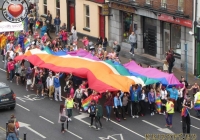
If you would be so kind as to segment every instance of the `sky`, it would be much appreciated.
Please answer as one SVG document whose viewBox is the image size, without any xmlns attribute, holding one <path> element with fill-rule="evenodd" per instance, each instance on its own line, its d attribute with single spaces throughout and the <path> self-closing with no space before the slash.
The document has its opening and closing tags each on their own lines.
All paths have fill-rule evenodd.
<svg viewBox="0 0 200 140">
<path fill-rule="evenodd" d="M 5 20 L 2 14 L 2 11 L 0 11 L 0 21 L 1 21 Z M 0 0 L 0 9 L 2 7 L 4 0 Z"/>
</svg>

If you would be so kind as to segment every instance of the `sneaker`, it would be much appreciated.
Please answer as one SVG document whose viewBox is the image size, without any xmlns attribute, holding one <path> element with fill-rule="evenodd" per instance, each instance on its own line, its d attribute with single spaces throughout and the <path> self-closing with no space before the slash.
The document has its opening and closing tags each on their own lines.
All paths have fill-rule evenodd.
<svg viewBox="0 0 200 140">
<path fill-rule="evenodd" d="M 132 116 L 132 118 L 135 118 L 135 116 Z"/>
<path fill-rule="evenodd" d="M 164 115 L 166 115 L 165 111 L 163 114 Z"/>
<path fill-rule="evenodd" d="M 1 61 L 4 63 L 4 60 Z"/>
<path fill-rule="evenodd" d="M 58 101 L 56 98 L 55 101 Z"/>
<path fill-rule="evenodd" d="M 38 93 L 36 96 L 39 97 Z"/>
<path fill-rule="evenodd" d="M 159 112 L 159 116 L 160 115 L 163 113 Z"/>
<path fill-rule="evenodd" d="M 58 101 L 62 102 L 62 98 L 61 100 Z"/>
<path fill-rule="evenodd" d="M 151 116 L 153 116 L 153 113 L 151 113 Z"/>
<path fill-rule="evenodd" d="M 9 81 L 12 83 L 12 80 Z"/>
<path fill-rule="evenodd" d="M 131 55 L 134 57 L 134 54 Z"/>
<path fill-rule="evenodd" d="M 99 131 L 100 129 L 101 128 L 96 128 L 96 131 Z"/>
<path fill-rule="evenodd" d="M 125 120 L 126 120 L 126 118 L 122 118 Z"/>
<path fill-rule="evenodd" d="M 170 126 L 166 124 L 165 127 L 169 127 Z"/>
<path fill-rule="evenodd" d="M 90 128 L 95 127 L 93 125 L 89 125 Z"/>
<path fill-rule="evenodd" d="M 106 122 L 107 121 L 110 119 L 106 118 Z"/>
<path fill-rule="evenodd" d="M 139 118 L 139 116 L 137 115 L 134 117 Z"/>
<path fill-rule="evenodd" d="M 153 111 L 152 115 L 155 115 Z"/>
<path fill-rule="evenodd" d="M 50 98 L 48 99 L 52 100 L 54 99 Z"/>
<path fill-rule="evenodd" d="M 25 90 L 28 91 L 28 89 Z"/>
<path fill-rule="evenodd" d="M 132 54 L 132 52 L 128 52 L 131 54 Z"/>
<path fill-rule="evenodd" d="M 172 125 L 168 126 L 171 128 L 172 128 Z"/>
</svg>

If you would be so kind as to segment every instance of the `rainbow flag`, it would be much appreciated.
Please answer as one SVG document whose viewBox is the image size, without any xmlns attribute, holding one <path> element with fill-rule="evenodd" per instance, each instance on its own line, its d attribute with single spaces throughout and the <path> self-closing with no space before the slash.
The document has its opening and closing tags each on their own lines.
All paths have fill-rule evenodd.
<svg viewBox="0 0 200 140">
<path fill-rule="evenodd" d="M 30 44 L 30 43 L 27 38 L 24 38 L 24 47 L 27 48 Z"/>
<path fill-rule="evenodd" d="M 21 50 L 21 48 L 22 47 L 18 46 L 15 48 L 15 52 L 20 52 Z"/>
<path fill-rule="evenodd" d="M 37 20 L 36 23 L 35 27 L 37 30 L 40 24 L 39 20 L 38 22 Z"/>
<path fill-rule="evenodd" d="M 161 113 L 161 102 L 160 98 L 156 98 L 156 102 L 157 108 L 158 113 Z"/>
<path fill-rule="evenodd" d="M 91 100 L 92 102 L 93 96 L 91 94 L 89 97 L 84 100 L 83 99 L 82 106 L 85 111 L 89 109 L 88 108 L 90 104 Z"/>
<path fill-rule="evenodd" d="M 195 111 L 196 110 L 200 110 L 200 100 L 197 100 L 194 106 Z"/>
<path fill-rule="evenodd" d="M 183 107 L 181 113 L 182 118 L 184 116 L 185 118 L 188 114 L 188 112 L 187 108 Z"/>
</svg>

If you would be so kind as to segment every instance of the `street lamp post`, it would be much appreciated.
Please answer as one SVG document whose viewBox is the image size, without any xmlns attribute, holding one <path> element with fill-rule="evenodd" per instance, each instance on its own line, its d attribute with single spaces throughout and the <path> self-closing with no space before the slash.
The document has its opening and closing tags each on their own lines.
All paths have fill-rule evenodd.
<svg viewBox="0 0 200 140">
<path fill-rule="evenodd" d="M 186 81 L 188 81 L 188 68 L 187 59 L 187 55 L 188 47 L 186 42 L 185 44 L 185 65 L 186 77 Z"/>
</svg>

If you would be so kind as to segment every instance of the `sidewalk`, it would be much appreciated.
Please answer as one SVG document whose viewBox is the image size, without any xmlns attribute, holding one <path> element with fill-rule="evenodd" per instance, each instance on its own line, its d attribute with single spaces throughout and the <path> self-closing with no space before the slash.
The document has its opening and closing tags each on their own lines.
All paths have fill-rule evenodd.
<svg viewBox="0 0 200 140">
<path fill-rule="evenodd" d="M 127 50 L 123 50 L 123 48 L 120 53 L 120 56 L 119 57 L 121 61 L 123 64 L 129 62 L 130 60 L 131 59 L 137 62 L 138 63 L 140 63 L 145 67 L 149 65 L 150 65 L 156 68 L 156 67 L 160 67 L 162 69 L 163 64 L 162 60 L 156 58 L 146 54 L 137 54 L 137 52 L 134 56 L 134 57 L 130 54 L 129 53 Z M 185 71 L 180 70 L 182 69 L 173 68 L 173 72 L 176 77 L 180 80 L 182 75 L 183 76 L 186 77 Z M 200 86 L 200 79 L 196 79 L 195 76 L 189 73 L 188 76 L 188 83 L 191 85 L 193 85 L 195 82 L 199 84 Z M 55 33 L 51 33 L 51 37 L 54 38 L 56 37 Z M 82 46 L 82 42 L 80 41 L 79 40 L 77 46 Z M 111 51 L 111 47 L 108 47 L 107 50 L 109 52 Z M 97 42 L 93 39 L 91 39 L 95 44 Z M 81 36 L 79 36 L 79 39 L 83 37 Z M 90 37 L 89 39 L 90 41 Z"/>
<path fill-rule="evenodd" d="M 0 140 L 6 140 L 6 133 L 4 128 L 0 127 Z"/>
</svg>

